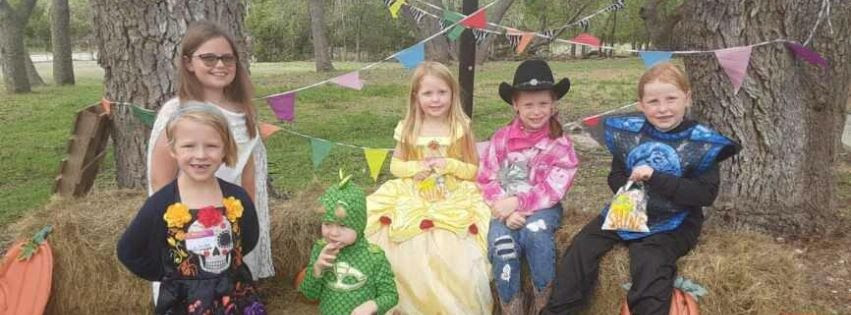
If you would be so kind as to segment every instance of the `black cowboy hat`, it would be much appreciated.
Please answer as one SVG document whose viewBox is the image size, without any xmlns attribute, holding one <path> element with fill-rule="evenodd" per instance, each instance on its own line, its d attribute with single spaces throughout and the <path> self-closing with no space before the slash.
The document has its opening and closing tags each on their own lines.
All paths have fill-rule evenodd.
<svg viewBox="0 0 851 315">
<path fill-rule="evenodd" d="M 570 80 L 566 77 L 556 83 L 553 77 L 552 71 L 546 61 L 538 59 L 530 59 L 521 63 L 516 70 L 514 77 L 513 84 L 509 85 L 506 81 L 499 84 L 499 94 L 505 102 L 512 104 L 514 91 L 527 91 L 550 90 L 554 91 L 557 100 L 561 98 L 570 90 Z"/>
</svg>

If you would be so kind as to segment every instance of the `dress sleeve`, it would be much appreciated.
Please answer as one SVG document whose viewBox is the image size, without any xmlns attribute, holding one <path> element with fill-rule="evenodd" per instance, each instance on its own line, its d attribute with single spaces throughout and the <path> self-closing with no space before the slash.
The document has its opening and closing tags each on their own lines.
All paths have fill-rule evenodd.
<svg viewBox="0 0 851 315">
<path fill-rule="evenodd" d="M 259 225 L 255 206 L 251 198 L 249 198 L 246 192 L 239 187 L 240 192 L 239 197 L 244 209 L 243 216 L 239 221 L 241 234 L 241 239 L 244 255 L 250 253 L 255 247 L 258 241 L 259 235 Z"/>
<path fill-rule="evenodd" d="M 438 173 L 443 174 L 449 174 L 463 180 L 474 180 L 476 177 L 477 165 L 469 163 L 464 162 L 454 158 L 445 158 L 446 164 L 444 168 L 438 170 Z"/>
<path fill-rule="evenodd" d="M 164 268 L 161 257 L 164 248 L 166 227 L 163 218 L 163 214 L 167 204 L 162 193 L 148 198 L 145 203 L 122 235 L 117 245 L 117 255 L 120 262 L 132 273 L 148 281 L 160 281 L 164 273 Z"/>
</svg>

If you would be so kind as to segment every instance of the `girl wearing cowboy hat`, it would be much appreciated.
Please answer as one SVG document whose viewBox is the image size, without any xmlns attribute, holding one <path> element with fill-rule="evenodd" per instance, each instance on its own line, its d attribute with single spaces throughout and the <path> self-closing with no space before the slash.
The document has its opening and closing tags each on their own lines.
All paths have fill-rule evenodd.
<svg viewBox="0 0 851 315">
<path fill-rule="evenodd" d="M 515 73 L 513 84 L 501 83 L 498 94 L 515 110 L 515 117 L 509 124 L 495 132 L 487 149 L 481 158 L 477 181 L 486 202 L 491 206 L 492 216 L 488 238 L 489 256 L 503 314 L 537 314 L 547 301 L 555 273 L 555 255 L 554 232 L 559 227 L 562 214 L 561 200 L 572 184 L 578 163 L 571 141 L 563 133 L 561 125 L 558 120 L 557 101 L 567 93 L 570 87 L 569 79 L 564 78 L 556 82 L 548 64 L 542 60 L 527 60 L 520 64 Z M 517 294 L 521 287 L 521 261 L 525 258 L 529 266 L 534 286 L 535 300 L 530 302 L 528 310 L 524 310 L 523 294 Z"/>
</svg>

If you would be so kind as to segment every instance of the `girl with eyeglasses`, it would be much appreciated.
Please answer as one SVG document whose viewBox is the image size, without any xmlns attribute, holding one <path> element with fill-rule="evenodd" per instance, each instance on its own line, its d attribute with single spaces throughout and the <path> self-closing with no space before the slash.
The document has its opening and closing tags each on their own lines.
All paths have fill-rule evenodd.
<svg viewBox="0 0 851 315">
<path fill-rule="evenodd" d="M 207 21 L 199 21 L 190 25 L 182 41 L 178 56 L 175 62 L 178 70 L 178 95 L 164 104 L 160 109 L 150 135 L 147 156 L 148 192 L 150 196 L 178 177 L 178 163 L 169 153 L 169 146 L 163 131 L 169 118 L 186 102 L 197 101 L 213 104 L 224 113 L 238 148 L 236 163 L 231 166 L 223 165 L 216 172 L 217 177 L 242 187 L 252 199 L 255 205 L 260 229 L 257 246 L 244 260 L 255 279 L 274 276 L 270 244 L 267 188 L 266 184 L 267 170 L 266 150 L 259 136 L 256 110 L 252 102 L 254 91 L 246 70 L 240 62 L 241 57 L 235 47 L 233 37 L 217 24 Z M 157 283 L 154 287 L 155 301 L 157 294 Z"/>
</svg>

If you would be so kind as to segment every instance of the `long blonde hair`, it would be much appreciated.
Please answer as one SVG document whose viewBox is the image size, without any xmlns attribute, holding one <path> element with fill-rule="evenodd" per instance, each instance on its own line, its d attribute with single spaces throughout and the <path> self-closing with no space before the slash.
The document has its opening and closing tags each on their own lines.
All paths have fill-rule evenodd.
<svg viewBox="0 0 851 315">
<path fill-rule="evenodd" d="M 443 81 L 451 88 L 451 97 L 448 115 L 448 122 L 451 130 L 450 134 L 451 144 L 447 152 L 449 157 L 458 159 L 470 164 L 478 164 L 478 158 L 476 152 L 474 138 L 471 130 L 469 117 L 463 112 L 460 102 L 460 88 L 458 82 L 447 67 L 440 63 L 427 61 L 419 65 L 415 70 L 412 78 L 407 112 L 403 122 L 403 128 L 400 139 L 403 159 L 408 160 L 421 159 L 416 149 L 416 141 L 421 129 L 424 114 L 417 100 L 417 96 L 423 79 L 427 74 Z M 460 129 L 463 135 L 455 134 Z"/>
<path fill-rule="evenodd" d="M 181 102 L 192 101 L 205 102 L 202 93 L 203 89 L 196 76 L 187 69 L 185 65 L 186 61 L 191 58 L 199 47 L 211 39 L 224 38 L 229 44 L 236 59 L 234 80 L 224 88 L 224 94 L 228 101 L 239 105 L 245 113 L 247 130 L 251 138 L 257 137 L 256 109 L 253 104 L 254 90 L 246 70 L 240 61 L 242 57 L 236 47 L 232 36 L 219 25 L 213 22 L 202 20 L 190 25 L 181 43 L 180 53 L 176 61 L 178 72 L 178 95 Z"/>
</svg>

